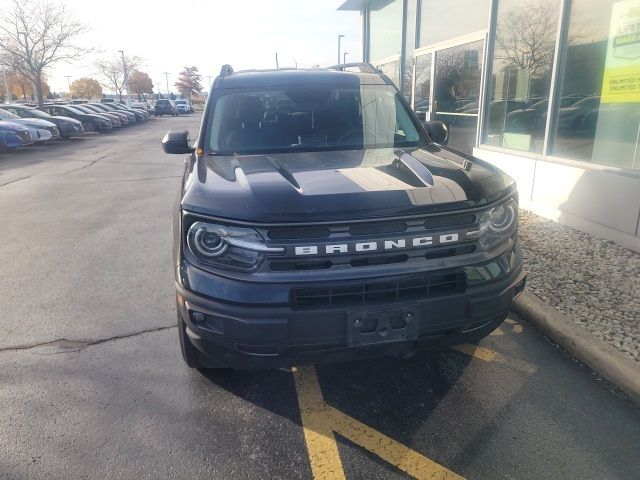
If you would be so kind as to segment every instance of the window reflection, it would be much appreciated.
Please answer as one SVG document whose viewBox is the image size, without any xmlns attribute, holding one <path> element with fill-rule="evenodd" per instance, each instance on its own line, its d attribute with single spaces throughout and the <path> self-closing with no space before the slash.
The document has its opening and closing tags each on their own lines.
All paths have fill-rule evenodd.
<svg viewBox="0 0 640 480">
<path fill-rule="evenodd" d="M 559 2 L 552 0 L 525 4 L 517 0 L 501 0 L 498 6 L 497 23 L 487 112 L 485 141 L 487 144 L 541 153 L 547 114 L 547 103 L 549 94 L 558 20 Z"/>
<path fill-rule="evenodd" d="M 552 147 L 552 153 L 557 156 L 630 168 L 640 169 L 640 160 L 638 156 L 638 137 L 640 126 L 640 47 L 636 37 L 640 29 L 640 0 L 626 0 L 615 2 L 611 0 L 573 0 L 571 9 L 565 60 L 560 70 L 561 90 L 560 104 L 557 113 L 555 137 Z M 632 39 L 630 34 L 635 34 L 636 41 L 627 41 Z"/>
<path fill-rule="evenodd" d="M 374 60 L 380 60 L 401 53 L 402 35 L 402 29 L 398 26 L 402 26 L 403 0 L 376 0 L 369 2 L 370 42 L 370 58 Z"/>
<path fill-rule="evenodd" d="M 383 73 L 389 77 L 398 88 L 400 87 L 400 59 L 393 61 L 382 64 L 376 66 L 376 68 L 380 69 Z"/>
<path fill-rule="evenodd" d="M 456 37 L 488 28 L 489 16 L 489 0 L 450 0 L 443 2 L 427 1 L 423 0 L 421 12 L 420 31 L 420 46 L 432 45 Z"/>
</svg>

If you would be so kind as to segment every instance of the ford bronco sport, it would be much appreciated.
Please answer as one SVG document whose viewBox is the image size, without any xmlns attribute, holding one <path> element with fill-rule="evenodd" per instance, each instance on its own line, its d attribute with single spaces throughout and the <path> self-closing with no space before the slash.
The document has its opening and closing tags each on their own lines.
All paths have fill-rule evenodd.
<svg viewBox="0 0 640 480">
<path fill-rule="evenodd" d="M 191 367 L 262 368 L 376 356 L 407 354 L 421 348 L 473 342 L 491 333 L 505 318 L 525 282 L 517 233 L 518 216 L 517 193 L 514 181 L 492 165 L 444 146 L 447 127 L 436 121 L 422 125 L 390 80 L 367 63 L 320 70 L 279 70 L 234 72 L 227 64 L 214 82 L 195 145 L 190 145 L 188 131 L 169 131 L 161 142 L 166 153 L 188 154 L 173 222 L 173 247 L 179 335 L 184 360 Z"/>
</svg>

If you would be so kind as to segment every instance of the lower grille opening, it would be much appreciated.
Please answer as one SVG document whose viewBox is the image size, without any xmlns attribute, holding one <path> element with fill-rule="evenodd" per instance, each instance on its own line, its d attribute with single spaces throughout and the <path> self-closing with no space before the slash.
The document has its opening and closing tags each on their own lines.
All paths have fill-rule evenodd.
<svg viewBox="0 0 640 480">
<path fill-rule="evenodd" d="M 442 273 L 407 277 L 397 280 L 371 282 L 356 284 L 321 287 L 311 287 L 295 288 L 291 290 L 291 304 L 293 308 L 325 307 L 332 306 L 358 305 L 386 301 L 418 299 L 438 297 L 455 294 L 464 291 L 466 284 L 465 277 L 462 272 Z"/>
</svg>

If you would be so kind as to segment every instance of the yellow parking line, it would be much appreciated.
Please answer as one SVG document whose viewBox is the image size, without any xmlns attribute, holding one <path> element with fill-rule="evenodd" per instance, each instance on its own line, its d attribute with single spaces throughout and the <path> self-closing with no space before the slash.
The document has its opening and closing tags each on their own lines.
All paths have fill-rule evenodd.
<svg viewBox="0 0 640 480">
<path fill-rule="evenodd" d="M 523 360 L 506 356 L 490 349 L 471 344 L 462 344 L 451 347 L 455 350 L 483 361 L 497 363 L 522 372 L 529 375 L 533 374 L 538 370 L 538 366 L 527 362 Z"/>
<path fill-rule="evenodd" d="M 314 480 L 344 479 L 345 476 L 334 435 L 334 431 L 417 479 L 444 480 L 460 480 L 460 476 L 402 444 L 326 404 L 323 398 L 314 367 L 299 367 L 292 370 L 295 382 L 301 414 L 304 434 Z"/>
<path fill-rule="evenodd" d="M 314 367 L 294 367 L 293 372 L 301 415 L 303 430 L 311 466 L 313 478 L 317 480 L 337 480 L 346 479 L 335 439 L 327 413 L 329 409 L 323 399 Z"/>
<path fill-rule="evenodd" d="M 333 422 L 333 427 L 336 432 L 369 451 L 413 477 L 420 480 L 460 480 L 462 477 L 400 443 L 330 406 L 329 415 Z"/>
</svg>

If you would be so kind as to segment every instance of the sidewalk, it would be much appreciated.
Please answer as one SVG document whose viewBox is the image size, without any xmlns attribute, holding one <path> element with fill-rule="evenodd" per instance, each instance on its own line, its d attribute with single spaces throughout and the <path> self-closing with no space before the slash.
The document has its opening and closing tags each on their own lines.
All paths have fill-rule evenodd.
<svg viewBox="0 0 640 480">
<path fill-rule="evenodd" d="M 520 214 L 520 235 L 524 258 L 525 269 L 528 274 L 528 290 L 546 303 L 564 314 L 578 325 L 586 328 L 594 335 L 640 364 L 640 254 L 628 250 L 613 243 L 553 222 L 521 209 Z"/>
</svg>

